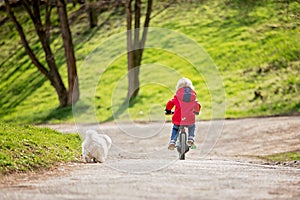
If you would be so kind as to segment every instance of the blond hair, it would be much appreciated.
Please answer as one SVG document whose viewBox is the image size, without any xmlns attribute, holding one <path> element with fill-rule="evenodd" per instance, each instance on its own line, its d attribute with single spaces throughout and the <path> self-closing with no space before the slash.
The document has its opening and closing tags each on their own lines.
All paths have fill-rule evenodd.
<svg viewBox="0 0 300 200">
<path fill-rule="evenodd" d="M 183 77 L 184 78 L 179 79 L 176 86 L 176 90 L 179 90 L 180 88 L 187 87 L 192 88 L 190 89 L 194 90 L 194 87 L 191 80 L 187 78 Z"/>
</svg>

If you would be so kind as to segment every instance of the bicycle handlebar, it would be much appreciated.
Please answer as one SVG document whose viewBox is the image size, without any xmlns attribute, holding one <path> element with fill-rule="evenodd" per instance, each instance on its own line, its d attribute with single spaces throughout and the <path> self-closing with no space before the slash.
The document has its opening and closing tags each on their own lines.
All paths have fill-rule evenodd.
<svg viewBox="0 0 300 200">
<path fill-rule="evenodd" d="M 165 115 L 173 115 L 174 113 L 174 111 L 170 110 L 172 111 L 167 110 L 169 111 L 165 110 Z"/>
</svg>

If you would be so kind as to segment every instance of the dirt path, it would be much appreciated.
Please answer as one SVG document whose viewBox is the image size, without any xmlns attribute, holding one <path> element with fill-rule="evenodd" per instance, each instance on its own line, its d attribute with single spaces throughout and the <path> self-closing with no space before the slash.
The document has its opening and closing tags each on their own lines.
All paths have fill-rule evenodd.
<svg viewBox="0 0 300 200">
<path fill-rule="evenodd" d="M 177 152 L 166 150 L 171 124 L 156 123 L 132 125 L 124 124 L 87 125 L 75 127 L 68 125 L 58 125 L 50 127 L 65 132 L 83 132 L 87 129 L 94 129 L 107 134 L 113 139 L 113 145 L 107 161 L 103 164 L 92 164 L 72 163 L 60 166 L 55 170 L 49 171 L 39 175 L 17 175 L 9 177 L 3 177 L 0 186 L 0 199 L 164 199 L 180 199 L 184 198 L 191 199 L 300 199 L 300 175 L 299 162 L 293 163 L 293 167 L 280 165 L 270 165 L 256 158 L 257 156 L 289 151 L 300 150 L 300 117 L 277 117 L 273 118 L 256 118 L 210 122 L 197 122 L 197 149 L 189 151 L 184 162 L 177 160 Z"/>
</svg>

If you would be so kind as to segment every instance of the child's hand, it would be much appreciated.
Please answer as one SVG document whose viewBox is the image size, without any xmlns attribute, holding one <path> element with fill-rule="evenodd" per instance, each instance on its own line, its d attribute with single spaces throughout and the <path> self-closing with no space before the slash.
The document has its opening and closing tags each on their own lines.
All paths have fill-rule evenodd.
<svg viewBox="0 0 300 200">
<path fill-rule="evenodd" d="M 165 109 L 165 114 L 168 115 L 172 114 L 172 111 L 167 109 Z"/>
</svg>

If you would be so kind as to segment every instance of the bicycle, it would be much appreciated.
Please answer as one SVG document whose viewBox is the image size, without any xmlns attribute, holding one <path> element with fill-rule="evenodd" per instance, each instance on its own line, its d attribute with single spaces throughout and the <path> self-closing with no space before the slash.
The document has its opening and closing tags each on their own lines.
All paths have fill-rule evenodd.
<svg viewBox="0 0 300 200">
<path fill-rule="evenodd" d="M 189 127 L 186 125 L 181 125 L 180 127 L 179 125 L 179 130 L 176 144 L 176 148 L 179 154 L 179 159 L 181 160 L 185 160 L 185 154 L 189 151 L 190 147 L 191 149 L 195 149 L 196 147 L 194 143 L 190 144 L 187 142 L 188 140 L 187 134 L 185 130 L 185 127 Z M 171 111 L 171 113 L 164 113 L 167 115 L 174 114 L 174 111 Z"/>
<path fill-rule="evenodd" d="M 178 141 L 176 147 L 177 150 L 179 154 L 179 159 L 181 160 L 185 160 L 185 154 L 189 151 L 190 147 L 191 149 L 195 149 L 196 148 L 195 144 L 190 144 L 186 141 L 188 140 L 187 134 L 185 130 L 185 127 L 188 127 L 183 125 L 184 126 L 179 126 Z"/>
</svg>

